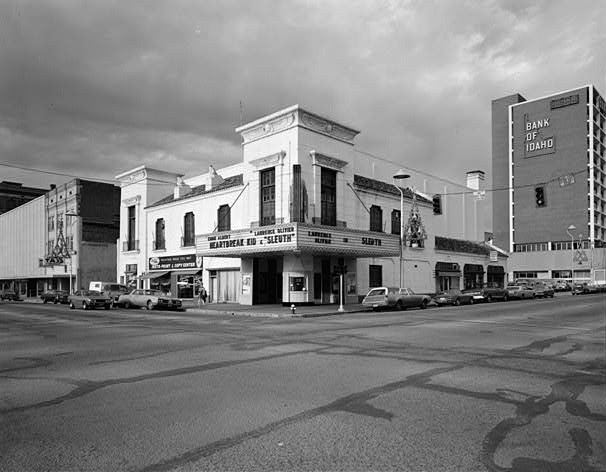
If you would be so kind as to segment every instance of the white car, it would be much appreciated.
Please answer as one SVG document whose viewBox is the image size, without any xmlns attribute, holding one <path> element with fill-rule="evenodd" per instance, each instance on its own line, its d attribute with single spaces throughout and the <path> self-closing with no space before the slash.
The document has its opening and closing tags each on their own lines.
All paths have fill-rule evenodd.
<svg viewBox="0 0 606 472">
<path fill-rule="evenodd" d="M 167 309 L 180 309 L 182 306 L 182 302 L 180 299 L 171 297 L 158 290 L 148 289 L 136 289 L 129 293 L 120 295 L 116 304 L 125 308 L 138 307 L 143 307 L 149 310 L 156 308 Z"/>
</svg>

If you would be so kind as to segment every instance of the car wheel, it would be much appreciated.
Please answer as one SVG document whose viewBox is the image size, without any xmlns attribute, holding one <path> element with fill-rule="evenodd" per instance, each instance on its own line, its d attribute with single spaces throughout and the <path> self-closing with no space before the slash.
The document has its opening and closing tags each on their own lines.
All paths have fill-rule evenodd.
<svg viewBox="0 0 606 472">
<path fill-rule="evenodd" d="M 148 310 L 152 310 L 153 308 L 153 304 L 151 300 L 148 300 L 146 305 L 146 309 Z"/>
<path fill-rule="evenodd" d="M 492 302 L 492 298 L 489 294 L 487 297 L 487 302 L 490 303 Z"/>
<path fill-rule="evenodd" d="M 403 305 L 401 301 L 402 300 L 399 300 L 397 301 L 395 306 L 396 310 L 400 311 L 404 309 Z"/>
<path fill-rule="evenodd" d="M 88 306 L 86 302 L 84 300 L 82 303 L 82 308 L 83 310 L 87 310 L 88 308 Z"/>
<path fill-rule="evenodd" d="M 109 310 L 111 308 L 111 304 L 106 304 L 104 307 L 105 310 Z"/>
<path fill-rule="evenodd" d="M 75 309 L 75 306 L 72 301 L 71 303 L 70 301 L 69 305 L 70 309 Z"/>
<path fill-rule="evenodd" d="M 426 309 L 427 307 L 427 300 L 424 300 L 421 302 L 420 309 Z"/>
<path fill-rule="evenodd" d="M 125 301 L 123 305 L 125 309 L 129 309 L 131 306 L 130 302 L 129 301 Z"/>
<path fill-rule="evenodd" d="M 472 298 L 469 299 L 469 304 L 472 305 L 474 304 L 474 299 Z"/>
<path fill-rule="evenodd" d="M 454 307 L 455 306 L 459 306 L 460 305 L 460 301 L 457 297 L 453 302 Z"/>
</svg>

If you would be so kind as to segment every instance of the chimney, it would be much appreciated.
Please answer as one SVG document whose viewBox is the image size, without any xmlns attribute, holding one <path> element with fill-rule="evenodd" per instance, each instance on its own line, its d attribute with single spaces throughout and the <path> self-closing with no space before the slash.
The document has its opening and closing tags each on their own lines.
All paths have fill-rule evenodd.
<svg viewBox="0 0 606 472">
<path fill-rule="evenodd" d="M 177 199 L 182 197 L 189 193 L 191 191 L 191 187 L 185 184 L 183 177 L 184 176 L 178 176 L 176 185 L 174 189 L 174 198 Z"/>
<path fill-rule="evenodd" d="M 224 182 L 224 180 L 216 171 L 213 166 L 214 165 L 210 165 L 209 170 L 208 183 L 205 190 L 209 190 L 216 187 Z"/>
<path fill-rule="evenodd" d="M 484 185 L 485 175 L 483 171 L 479 170 L 475 170 L 467 172 L 466 186 L 470 189 L 480 191 L 484 190 Z"/>
</svg>

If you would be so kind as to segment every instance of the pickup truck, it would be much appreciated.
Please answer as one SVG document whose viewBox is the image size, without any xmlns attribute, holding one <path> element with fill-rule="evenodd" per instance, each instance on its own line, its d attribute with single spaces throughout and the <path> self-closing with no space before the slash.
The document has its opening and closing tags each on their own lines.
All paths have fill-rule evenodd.
<svg viewBox="0 0 606 472">
<path fill-rule="evenodd" d="M 472 295 L 474 302 L 491 302 L 494 300 L 499 300 L 508 301 L 508 294 L 506 289 L 497 287 L 483 287 L 485 288 L 467 289 L 462 292 L 466 294 Z"/>
</svg>

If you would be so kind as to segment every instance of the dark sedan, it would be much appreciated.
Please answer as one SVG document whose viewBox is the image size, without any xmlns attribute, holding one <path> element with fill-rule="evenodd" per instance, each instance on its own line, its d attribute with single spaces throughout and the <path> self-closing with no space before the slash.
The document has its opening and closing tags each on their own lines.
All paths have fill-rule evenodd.
<svg viewBox="0 0 606 472">
<path fill-rule="evenodd" d="M 451 289 L 438 293 L 433 297 L 433 301 L 439 306 L 444 305 L 452 305 L 457 306 L 463 304 L 473 304 L 474 302 L 473 293 L 464 293 L 457 289 Z"/>
<path fill-rule="evenodd" d="M 59 303 L 66 304 L 69 302 L 69 293 L 64 290 L 49 290 L 43 293 L 40 297 L 43 303 L 51 302 L 55 304 Z"/>
</svg>

